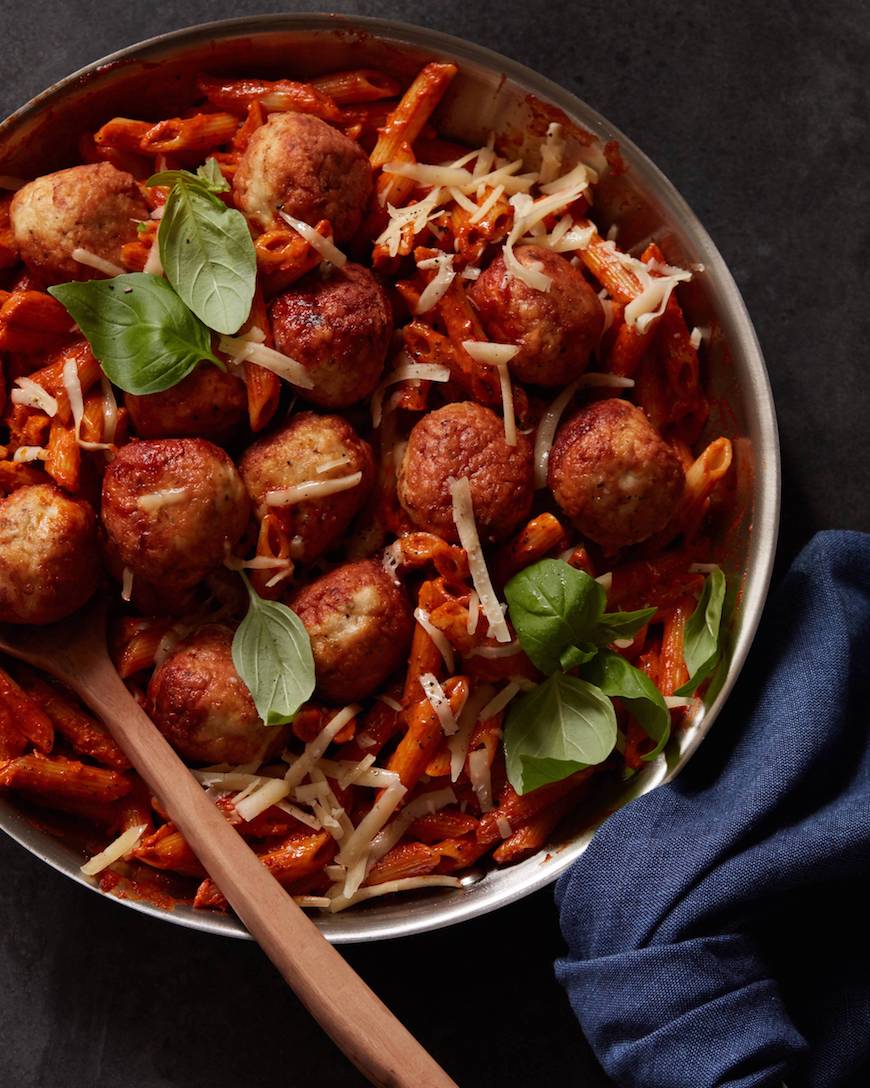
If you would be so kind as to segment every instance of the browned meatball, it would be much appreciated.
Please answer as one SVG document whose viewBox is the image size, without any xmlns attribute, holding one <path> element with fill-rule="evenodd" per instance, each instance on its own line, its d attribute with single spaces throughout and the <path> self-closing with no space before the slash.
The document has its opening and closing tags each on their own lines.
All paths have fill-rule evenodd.
<svg viewBox="0 0 870 1088">
<path fill-rule="evenodd" d="M 123 446 L 106 470 L 102 494 L 102 521 L 121 562 L 135 574 L 167 590 L 189 588 L 220 563 L 240 539 L 248 523 L 250 503 L 239 473 L 225 452 L 202 438 L 142 441 Z"/>
<path fill-rule="evenodd" d="M 240 471 L 250 496 L 257 506 L 263 504 L 268 493 L 312 481 L 319 482 L 361 473 L 360 482 L 350 489 L 300 502 L 286 508 L 292 524 L 293 533 L 301 539 L 301 559 L 309 561 L 319 556 L 340 538 L 361 508 L 371 488 L 374 477 L 374 462 L 370 446 L 358 436 L 352 426 L 339 416 L 303 412 L 294 416 L 284 427 L 254 443 L 241 458 Z"/>
<path fill-rule="evenodd" d="M 142 438 L 175 437 L 202 437 L 220 441 L 230 437 L 247 419 L 247 397 L 245 385 L 240 379 L 208 363 L 201 363 L 182 382 L 162 392 L 139 396 L 125 393 L 125 403 L 135 430 Z"/>
<path fill-rule="evenodd" d="M 612 398 L 590 404 L 568 421 L 558 433 L 549 458 L 548 483 L 559 505 L 572 519 L 581 533 L 608 551 L 641 542 L 664 527 L 675 513 L 684 489 L 684 474 L 679 460 L 638 408 L 623 400 Z"/>
<path fill-rule="evenodd" d="M 403 588 L 390 577 L 378 561 L 362 560 L 341 566 L 300 590 L 289 603 L 300 617 L 310 636 L 315 666 L 318 693 L 324 700 L 335 703 L 348 703 L 369 697 L 405 660 L 413 628 L 413 614 Z"/>
<path fill-rule="evenodd" d="M 503 257 L 499 255 L 474 283 L 469 293 L 488 335 L 493 341 L 515 344 L 520 350 L 509 363 L 511 372 L 520 382 L 553 387 L 570 383 L 584 371 L 602 333 L 605 318 L 599 299 L 580 271 L 561 255 L 536 246 L 520 246 L 513 251 L 524 267 L 536 265 L 553 281 L 546 292 L 531 287 L 507 272 Z"/>
<path fill-rule="evenodd" d="M 533 495 L 532 452 L 526 437 L 518 433 L 515 447 L 505 441 L 503 421 L 490 410 L 472 401 L 447 405 L 422 417 L 412 430 L 398 474 L 398 498 L 414 524 L 449 541 L 457 542 L 449 480 L 466 476 L 469 480 L 477 528 L 482 541 L 493 542 L 503 539 L 529 514 Z"/>
<path fill-rule="evenodd" d="M 203 627 L 180 642 L 154 672 L 148 686 L 146 707 L 151 718 L 177 751 L 192 762 L 240 764 L 266 757 L 269 750 L 274 748 L 286 732 L 285 726 L 267 727 L 257 713 L 250 691 L 238 675 L 232 660 L 233 633 L 224 626 L 212 624 Z"/>
<path fill-rule="evenodd" d="M 20 488 L 0 502 L 0 621 L 16 623 L 44 624 L 56 621 L 73 612 L 87 601 L 97 586 L 99 571 L 95 513 L 89 504 L 69 498 L 51 485 L 40 484 Z"/>
<path fill-rule="evenodd" d="M 346 407 L 372 393 L 381 377 L 392 330 L 392 313 L 386 294 L 369 269 L 349 263 L 325 280 L 317 272 L 310 275 L 275 300 L 270 309 L 276 348 L 304 365 L 314 383 L 313 389 L 298 389 L 300 397 L 315 404 L 332 408 Z"/>
<path fill-rule="evenodd" d="M 79 248 L 121 266 L 121 246 L 136 239 L 137 221 L 148 219 L 149 210 L 133 177 L 108 163 L 77 166 L 37 178 L 17 191 L 11 205 L 11 226 L 22 257 L 30 271 L 49 283 L 102 278 L 105 274 L 72 258 L 72 251 Z"/>
<path fill-rule="evenodd" d="M 279 209 L 313 226 L 322 218 L 330 221 L 337 242 L 348 241 L 358 227 L 372 188 L 372 173 L 368 158 L 358 144 L 319 118 L 294 112 L 274 113 L 253 134 L 239 162 L 233 181 L 236 205 L 264 231 L 275 226 Z"/>
</svg>

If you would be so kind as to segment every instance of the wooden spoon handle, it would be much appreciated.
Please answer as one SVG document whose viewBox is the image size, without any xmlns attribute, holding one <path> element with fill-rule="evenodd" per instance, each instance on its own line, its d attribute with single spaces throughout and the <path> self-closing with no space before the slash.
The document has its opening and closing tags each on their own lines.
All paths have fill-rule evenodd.
<svg viewBox="0 0 870 1088">
<path fill-rule="evenodd" d="M 205 795 L 198 783 L 134 699 L 107 660 L 75 685 L 81 696 L 105 723 L 129 759 L 167 809 L 170 816 L 226 899 L 301 1001 L 348 1058 L 378 1088 L 457 1088 L 447 1075 L 328 942 Z"/>
</svg>

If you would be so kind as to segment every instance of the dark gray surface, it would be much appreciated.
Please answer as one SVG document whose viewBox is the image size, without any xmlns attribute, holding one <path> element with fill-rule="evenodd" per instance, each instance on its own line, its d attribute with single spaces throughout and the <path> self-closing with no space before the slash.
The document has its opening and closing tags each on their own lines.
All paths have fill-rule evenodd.
<svg viewBox="0 0 870 1088">
<path fill-rule="evenodd" d="M 729 263 L 748 304 L 768 360 L 780 418 L 785 484 L 780 570 L 816 529 L 828 527 L 870 528 L 866 267 L 870 217 L 866 59 L 870 52 L 870 8 L 856 0 L 829 6 L 806 2 L 703 3 L 589 3 L 564 6 L 548 3 L 437 2 L 425 5 L 398 2 L 334 4 L 334 10 L 418 21 L 488 45 L 550 75 L 609 117 L 651 155 L 697 211 Z M 0 845 L 0 1085 L 18 1088 L 164 1088 L 278 1085 L 349 1088 L 363 1082 L 332 1049 L 253 947 L 180 930 L 117 907 L 61 878 L 6 839 Z M 347 951 L 350 961 L 465 1088 L 544 1085 L 604 1086 L 553 976 L 551 962 L 562 946 L 549 892 L 453 931 Z M 281 10 L 282 6 L 235 1 L 113 5 L 56 0 L 26 7 L 0 3 L 4 77 L 0 86 L 0 112 L 6 113 L 58 77 L 108 52 L 160 32 L 215 18 Z M 295 10 L 317 10 L 321 5 L 296 3 Z"/>
</svg>

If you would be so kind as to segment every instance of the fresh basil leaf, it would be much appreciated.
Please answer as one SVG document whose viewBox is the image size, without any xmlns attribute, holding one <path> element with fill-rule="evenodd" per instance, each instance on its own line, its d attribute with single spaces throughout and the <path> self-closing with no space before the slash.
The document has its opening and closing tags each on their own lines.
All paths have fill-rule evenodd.
<svg viewBox="0 0 870 1088">
<path fill-rule="evenodd" d="M 147 187 L 160 186 L 171 186 L 180 181 L 197 183 L 211 193 L 229 192 L 230 186 L 224 177 L 216 160 L 212 156 L 202 165 L 198 167 L 196 173 L 183 169 L 162 171 L 151 176 L 146 183 Z"/>
<path fill-rule="evenodd" d="M 221 172 L 220 167 L 217 161 L 214 157 L 210 157 L 206 162 L 198 167 L 196 173 L 197 178 L 206 184 L 211 192 L 216 193 L 225 192 L 229 191 L 231 187 Z"/>
<path fill-rule="evenodd" d="M 48 288 L 49 293 L 61 302 L 79 326 L 109 379 L 124 391 L 138 395 L 160 392 L 175 385 L 188 375 L 200 361 L 209 360 L 223 369 L 224 364 L 211 352 L 209 331 L 188 309 L 163 278 L 143 273 L 130 273 L 108 279 L 66 283 Z"/>
<path fill-rule="evenodd" d="M 709 676 L 718 663 L 720 651 L 720 630 L 726 595 L 726 581 L 722 568 L 716 567 L 711 571 L 706 580 L 696 608 L 686 622 L 684 638 L 684 657 L 690 680 L 674 693 L 684 696 L 693 694 L 703 680 Z"/>
<path fill-rule="evenodd" d="M 523 649 L 536 666 L 544 673 L 551 674 L 561 667 L 560 657 L 568 647 L 593 640 L 590 636 L 604 608 L 606 597 L 604 590 L 592 577 L 560 560 L 544 559 L 522 570 L 507 583 L 505 591 L 510 617 Z"/>
<path fill-rule="evenodd" d="M 259 715 L 268 726 L 292 721 L 299 708 L 311 695 L 315 686 L 315 669 L 309 636 L 299 617 L 286 605 L 261 598 L 243 575 L 250 597 L 248 612 L 236 631 L 232 646 L 232 658 L 237 672 L 250 691 Z"/>
<path fill-rule="evenodd" d="M 256 283 L 256 257 L 253 242 L 244 216 L 236 210 L 228 207 L 196 179 L 192 181 L 182 177 L 175 181 L 167 199 L 158 231 L 158 242 L 165 275 L 183 302 L 210 328 L 220 333 L 231 334 L 238 331 L 249 315 Z"/>
<path fill-rule="evenodd" d="M 612 702 L 600 689 L 583 680 L 557 672 L 534 690 L 515 699 L 511 705 L 504 733 L 504 744 L 508 779 L 518 794 L 524 794 L 549 783 L 559 781 L 585 767 L 603 762 L 614 748 L 617 736 L 616 717 Z"/>
<path fill-rule="evenodd" d="M 606 644 L 621 639 L 632 638 L 652 617 L 656 611 L 655 607 L 635 611 L 625 612 L 603 613 L 600 617 L 597 633 L 597 642 Z"/>
<path fill-rule="evenodd" d="M 643 756 L 643 760 L 651 760 L 662 751 L 670 734 L 670 713 L 659 690 L 646 674 L 633 666 L 623 656 L 603 649 L 583 670 L 584 679 L 600 688 L 608 697 L 620 697 L 625 703 L 627 708 L 649 737 L 656 742 L 655 748 Z"/>
<path fill-rule="evenodd" d="M 561 669 L 566 672 L 591 660 L 598 652 L 599 648 L 593 644 L 586 643 L 581 646 L 569 646 L 561 653 L 559 659 Z"/>
</svg>

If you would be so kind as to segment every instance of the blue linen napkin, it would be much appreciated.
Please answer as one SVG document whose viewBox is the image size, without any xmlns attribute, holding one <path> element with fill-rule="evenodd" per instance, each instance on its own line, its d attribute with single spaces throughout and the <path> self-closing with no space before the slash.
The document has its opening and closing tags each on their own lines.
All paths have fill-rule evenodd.
<svg viewBox="0 0 870 1088">
<path fill-rule="evenodd" d="M 870 536 L 847 532 L 819 533 L 798 557 L 769 607 L 745 670 L 728 706 L 689 765 L 674 782 L 639 798 L 609 818 L 584 855 L 559 882 L 556 895 L 569 954 L 555 965 L 582 1028 L 607 1073 L 623 1088 L 853 1088 L 870 1086 L 870 614 Z"/>
</svg>

